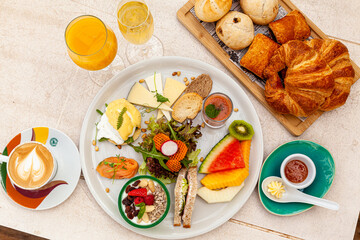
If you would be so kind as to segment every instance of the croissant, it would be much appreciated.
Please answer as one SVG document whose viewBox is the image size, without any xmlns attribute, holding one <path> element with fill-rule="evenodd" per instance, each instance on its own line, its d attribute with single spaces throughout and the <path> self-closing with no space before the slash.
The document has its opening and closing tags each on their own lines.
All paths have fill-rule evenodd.
<svg viewBox="0 0 360 240">
<path fill-rule="evenodd" d="M 301 117 L 307 117 L 318 109 L 332 93 L 335 85 L 331 68 L 329 66 L 316 51 L 303 42 L 298 40 L 291 40 L 276 50 L 270 61 L 269 65 L 264 69 L 264 77 L 267 79 L 265 87 L 265 97 L 268 104 L 274 108 L 277 112 L 285 114 L 290 114 Z M 277 72 L 287 68 L 283 84 Z"/>
<path fill-rule="evenodd" d="M 338 41 L 329 39 L 325 40 L 321 39 L 313 39 L 305 43 L 317 51 L 328 64 L 332 70 L 335 83 L 334 89 L 331 95 L 327 98 L 326 98 L 324 103 L 320 106 L 320 110 L 325 111 L 329 111 L 339 107 L 343 105 L 346 101 L 349 95 L 351 86 L 354 82 L 355 72 L 350 61 L 348 49 L 345 45 Z"/>
</svg>

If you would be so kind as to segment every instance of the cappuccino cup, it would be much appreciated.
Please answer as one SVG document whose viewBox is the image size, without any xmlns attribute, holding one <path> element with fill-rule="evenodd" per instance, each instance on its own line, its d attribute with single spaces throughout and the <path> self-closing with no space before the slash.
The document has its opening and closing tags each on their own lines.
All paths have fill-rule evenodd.
<svg viewBox="0 0 360 240">
<path fill-rule="evenodd" d="M 57 171 L 57 162 L 50 150 L 43 144 L 38 142 L 30 141 L 19 145 L 14 148 L 9 156 L 0 155 L 0 162 L 7 162 L 7 174 L 12 184 L 20 188 L 27 190 L 35 190 L 39 189 L 51 181 L 54 177 Z"/>
</svg>

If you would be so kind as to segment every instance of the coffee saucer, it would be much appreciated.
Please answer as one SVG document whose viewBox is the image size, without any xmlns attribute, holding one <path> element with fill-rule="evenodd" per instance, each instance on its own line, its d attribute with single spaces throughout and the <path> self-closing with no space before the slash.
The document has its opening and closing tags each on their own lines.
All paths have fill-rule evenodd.
<svg viewBox="0 0 360 240">
<path fill-rule="evenodd" d="M 66 200 L 73 192 L 80 178 L 81 167 L 78 149 L 74 143 L 67 135 L 56 129 L 45 127 L 38 127 L 25 130 L 14 137 L 6 146 L 2 154 L 8 156 L 15 147 L 22 143 L 33 141 L 42 143 L 50 149 L 58 163 L 58 167 L 57 172 L 53 180 L 42 189 L 34 191 L 25 190 L 14 187 L 7 175 L 6 167 L 6 163 L 0 163 L 0 181 L 5 192 L 15 203 L 25 208 L 35 210 L 45 210 L 57 206 Z"/>
</svg>

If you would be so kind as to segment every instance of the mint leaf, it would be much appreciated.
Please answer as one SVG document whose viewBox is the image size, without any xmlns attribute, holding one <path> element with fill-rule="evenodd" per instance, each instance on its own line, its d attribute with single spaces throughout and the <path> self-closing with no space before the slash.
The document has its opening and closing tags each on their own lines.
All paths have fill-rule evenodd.
<svg viewBox="0 0 360 240">
<path fill-rule="evenodd" d="M 155 95 L 157 99 L 157 102 L 161 102 L 162 103 L 166 102 L 170 102 L 169 99 L 160 94 L 156 92 L 156 95 Z"/>
<path fill-rule="evenodd" d="M 119 114 L 117 122 L 117 128 L 118 130 L 121 126 L 123 122 L 123 116 L 127 110 L 127 109 L 128 108 L 124 107 Z"/>
<path fill-rule="evenodd" d="M 214 104 L 210 104 L 206 106 L 205 111 L 205 112 L 208 117 L 213 119 L 217 117 L 219 114 L 221 110 L 216 108 Z"/>
<path fill-rule="evenodd" d="M 140 208 L 139 212 L 137 217 L 139 218 L 137 219 L 141 219 L 143 216 L 145 212 L 146 208 L 146 206 L 144 202 L 141 202 L 141 203 L 134 205 Z"/>
</svg>

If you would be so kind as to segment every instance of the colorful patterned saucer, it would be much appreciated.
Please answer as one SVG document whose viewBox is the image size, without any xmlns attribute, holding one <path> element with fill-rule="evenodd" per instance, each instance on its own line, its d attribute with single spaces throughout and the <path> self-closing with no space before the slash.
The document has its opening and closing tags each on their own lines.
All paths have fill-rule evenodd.
<svg viewBox="0 0 360 240">
<path fill-rule="evenodd" d="M 310 209 L 313 205 L 302 203 L 277 203 L 267 198 L 261 189 L 261 184 L 264 179 L 270 176 L 276 176 L 280 177 L 280 167 L 283 160 L 288 156 L 295 153 L 300 153 L 306 155 L 312 159 L 316 168 L 316 177 L 313 183 L 308 187 L 303 190 L 303 192 L 316 197 L 323 197 L 329 190 L 333 181 L 335 173 L 335 163 L 329 151 L 317 143 L 305 140 L 296 140 L 284 144 L 275 149 L 267 158 L 264 162 L 261 171 L 258 184 L 258 189 L 260 200 L 266 210 L 273 214 L 281 216 L 289 216 L 298 214 Z"/>
<path fill-rule="evenodd" d="M 7 175 L 6 167 L 6 163 L 0 163 L 0 180 L 5 193 L 17 204 L 28 209 L 39 210 L 49 209 L 58 205 L 67 199 L 73 192 L 79 180 L 81 169 L 79 154 L 77 147 L 69 137 L 58 130 L 45 127 L 37 127 L 25 130 L 14 137 L 7 145 L 3 151 L 2 155 L 9 155 L 14 148 L 21 143 L 32 141 L 36 141 L 45 144 L 50 149 L 58 163 L 58 167 L 57 172 L 52 182 L 51 182 L 39 190 L 32 191 L 21 189 L 12 185 Z"/>
</svg>

